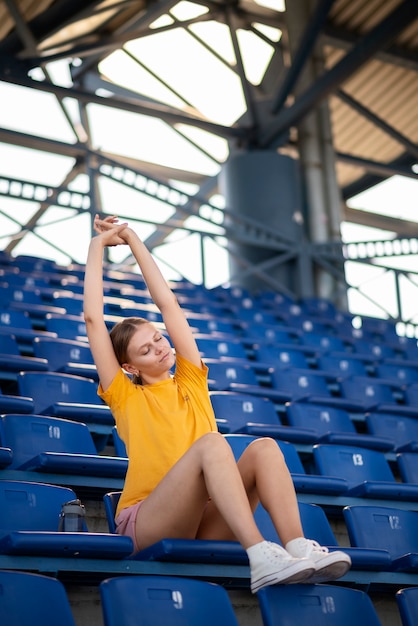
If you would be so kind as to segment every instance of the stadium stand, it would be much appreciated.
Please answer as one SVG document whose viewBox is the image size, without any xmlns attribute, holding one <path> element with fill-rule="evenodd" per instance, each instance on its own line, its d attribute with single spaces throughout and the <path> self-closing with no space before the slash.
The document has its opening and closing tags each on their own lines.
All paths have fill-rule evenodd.
<svg viewBox="0 0 418 626">
<path fill-rule="evenodd" d="M 418 587 L 412 587 L 408 588 L 402 589 L 396 593 L 396 599 L 399 609 L 402 622 L 402 626 L 413 626 L 418 623 Z"/>
<path fill-rule="evenodd" d="M 100 591 L 105 626 L 130 626 L 134 614 L 137 626 L 153 626 L 157 624 L 169 624 L 173 626 L 182 626 L 186 623 L 190 626 L 212 626 L 217 623 L 226 626 L 238 626 L 238 622 L 226 591 L 219 585 L 204 581 L 160 575 L 162 576 L 141 576 L 121 577 L 105 580 L 100 585 Z"/>
<path fill-rule="evenodd" d="M 10 626 L 31 626 L 38 624 L 44 626 L 54 626 L 58 623 L 62 626 L 75 626 L 72 610 L 63 584 L 58 580 L 49 576 L 25 572 L 0 570 L 0 623 Z"/>
<path fill-rule="evenodd" d="M 332 602 L 343 602 L 334 595 L 334 589 L 353 591 L 350 586 L 364 585 L 372 591 L 377 588 L 394 601 L 397 590 L 418 584 L 416 568 L 394 568 L 392 551 L 386 543 L 362 544 L 349 534 L 347 510 L 383 505 L 406 514 L 418 515 L 416 488 L 416 470 L 417 422 L 414 418 L 414 369 L 401 345 L 390 339 L 392 357 L 366 354 L 354 348 L 354 337 L 338 336 L 325 303 L 305 303 L 298 314 L 296 303 L 289 303 L 281 317 L 277 314 L 272 293 L 252 300 L 251 315 L 255 316 L 258 306 L 278 320 L 277 326 L 248 323 L 231 288 L 217 289 L 217 301 L 202 288 L 194 299 L 190 285 L 179 286 L 191 303 L 190 320 L 198 332 L 203 358 L 208 365 L 211 397 L 220 430 L 230 442 L 236 457 L 258 436 L 273 436 L 282 450 L 294 480 L 305 533 L 323 545 L 348 551 L 354 566 L 342 579 L 343 587 L 332 586 Z M 0 402 L 0 492 L 17 496 L 3 501 L 0 514 L 0 573 L 7 568 L 13 572 L 52 570 L 65 581 L 87 580 L 97 588 L 105 578 L 163 576 L 209 580 L 232 589 L 248 590 L 248 566 L 245 553 L 236 542 L 208 542 L 165 539 L 132 557 L 132 542 L 114 534 L 114 513 L 126 469 L 126 450 L 115 429 L 112 416 L 96 395 L 97 378 L 80 316 L 50 313 L 44 300 L 45 318 L 38 312 L 13 311 L 0 337 L 5 370 L 9 354 L 22 364 L 5 374 Z M 93 516 L 99 507 L 99 520 L 91 519 L 99 532 L 83 531 L 75 536 L 57 530 L 62 502 L 82 497 Z M 340 471 L 336 461 L 322 462 L 320 451 L 329 448 L 332 454 L 348 450 L 363 464 Z M 258 506 L 255 517 L 266 538 L 277 541 L 277 535 L 265 510 Z M 381 402 L 369 402 L 368 387 L 390 391 Z M 123 281 L 128 312 L 140 310 L 130 308 L 136 286 Z M 321 330 L 342 340 L 325 346 L 316 335 Z M 320 603 L 325 602 L 317 588 L 304 587 L 303 591 Z M 118 318 L 116 300 L 109 309 L 108 327 Z M 107 287 L 119 299 L 119 285 L 109 277 Z M 213 314 L 221 308 L 223 321 L 213 326 Z M 30 516 L 23 512 L 33 499 L 38 505 Z M 369 468 L 369 451 L 373 455 L 373 474 L 361 474 Z M 316 313 L 309 331 L 308 309 Z M 48 500 L 44 519 L 37 510 Z M 412 555 L 417 548 L 405 533 Z M 19 320 L 25 327 L 16 333 L 14 324 Z M 46 298 L 52 297 L 44 283 L 41 290 Z M 60 489 L 58 501 L 49 489 Z M 355 397 L 349 384 L 358 386 Z M 61 276 L 54 272 L 54 282 Z"/>
<path fill-rule="evenodd" d="M 284 626 L 292 623 L 303 624 L 308 623 L 314 626 L 348 626 L 353 623 L 366 624 L 370 626 L 381 626 L 381 623 L 370 599 L 364 591 L 329 585 L 289 585 L 264 588 L 258 592 L 258 595 L 264 626 Z"/>
</svg>

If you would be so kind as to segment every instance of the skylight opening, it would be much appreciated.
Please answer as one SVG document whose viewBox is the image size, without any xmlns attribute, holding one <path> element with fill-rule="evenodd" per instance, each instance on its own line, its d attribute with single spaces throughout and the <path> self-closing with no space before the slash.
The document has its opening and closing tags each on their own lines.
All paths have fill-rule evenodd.
<svg viewBox="0 0 418 626">
<path fill-rule="evenodd" d="M 285 4 L 285 0 L 254 0 L 258 5 L 274 10 L 278 12 L 285 12 L 286 9 Z"/>
<path fill-rule="evenodd" d="M 196 18 L 207 13 L 208 13 L 209 9 L 202 5 L 193 3 L 186 0 L 182 0 L 170 10 L 170 14 L 174 16 L 178 21 L 184 21 Z"/>
<path fill-rule="evenodd" d="M 237 36 L 241 52 L 245 73 L 248 81 L 255 85 L 259 85 L 263 78 L 269 63 L 274 53 L 274 48 L 251 31 L 241 29 L 237 31 Z"/>
<path fill-rule="evenodd" d="M 161 76 L 164 82 L 180 94 L 209 120 L 224 125 L 229 126 L 242 116 L 246 108 L 240 81 L 236 74 L 198 42 L 185 30 L 185 29 L 180 28 L 156 34 L 129 42 L 126 47 L 135 56 L 141 59 L 142 63 L 150 68 L 154 74 Z"/>
</svg>

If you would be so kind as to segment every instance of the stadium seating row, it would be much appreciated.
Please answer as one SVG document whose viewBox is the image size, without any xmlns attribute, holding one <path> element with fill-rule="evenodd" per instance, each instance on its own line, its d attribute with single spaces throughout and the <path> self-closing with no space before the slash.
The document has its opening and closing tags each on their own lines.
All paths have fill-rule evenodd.
<svg viewBox="0 0 418 626">
<path fill-rule="evenodd" d="M 106 579 L 99 585 L 104 626 L 130 626 L 133 622 L 138 626 L 154 626 L 158 624 L 169 624 L 173 626 L 212 626 L 215 622 L 227 626 L 239 626 L 228 593 L 219 585 L 204 581 L 168 576 L 132 576 Z M 365 592 L 331 585 L 293 585 L 264 588 L 257 594 L 264 626 L 283 626 L 290 623 L 309 623 L 316 626 L 348 626 L 356 622 L 379 626 L 381 622 L 371 601 Z M 11 626 L 30 626 L 34 623 L 46 626 L 54 626 L 58 622 L 63 626 L 75 626 L 72 610 L 64 587 L 59 580 L 42 575 L 30 573 L 0 571 L 0 622 Z M 418 587 L 399 590 L 396 595 L 403 626 L 412 626 L 417 623 Z"/>
<path fill-rule="evenodd" d="M 417 339 L 398 336 L 395 325 L 388 320 L 360 319 L 339 311 L 328 301 L 312 297 L 296 303 L 285 295 L 267 292 L 254 295 L 234 287 L 209 290 L 180 280 L 172 285 L 195 331 L 202 358 L 209 364 L 211 397 L 220 430 L 228 438 L 236 455 L 257 436 L 274 436 L 284 454 L 296 486 L 303 523 L 308 534 L 331 549 L 338 544 L 325 512 L 344 519 L 353 567 L 340 586 L 293 586 L 260 592 L 259 599 L 264 625 L 315 621 L 315 606 L 322 624 L 344 624 L 342 613 L 363 623 L 365 615 L 374 624 L 379 625 L 368 596 L 344 585 L 361 585 L 394 591 L 408 586 L 396 596 L 403 626 L 417 623 L 415 589 L 418 585 L 418 378 Z M 131 542 L 113 533 L 113 513 L 127 467 L 126 451 L 116 432 L 112 416 L 97 396 L 97 375 L 87 343 L 82 313 L 83 266 L 60 268 L 51 262 L 25 257 L 9 260 L 0 258 L 0 445 L 0 487 L 8 490 L 10 507 L 0 508 L 0 570 L 54 571 L 64 579 L 90 580 L 99 585 L 104 577 L 114 578 L 115 590 L 122 595 L 117 576 L 146 583 L 149 575 L 158 574 L 151 582 L 155 599 L 168 598 L 168 612 L 189 593 L 180 586 L 170 587 L 163 575 L 177 576 L 209 579 L 226 586 L 248 587 L 248 569 L 244 553 L 238 544 L 220 546 L 164 540 L 133 560 Z M 38 528 L 23 527 L 17 519 L 22 502 L 44 501 L 32 491 L 41 486 L 65 490 L 66 501 L 80 496 L 103 500 L 110 532 L 59 533 L 57 523 L 63 492 L 45 529 L 40 516 Z M 108 328 L 123 315 L 140 315 L 160 324 L 162 320 L 149 298 L 142 278 L 132 272 L 107 270 L 105 282 L 105 311 Z M 263 509 L 257 509 L 257 519 L 267 536 L 277 540 Z M 132 598 L 140 599 L 139 587 L 129 587 Z M 296 615 L 296 610 L 309 607 L 309 617 Z M 221 617 L 211 617 L 226 624 L 226 607 Z M 161 618 L 174 624 L 172 612 Z M 8 508 L 17 516 L 6 521 Z M 103 452 L 111 443 L 112 457 Z M 286 618 L 286 598 L 292 615 Z M 359 593 L 361 609 L 354 609 Z"/>
</svg>

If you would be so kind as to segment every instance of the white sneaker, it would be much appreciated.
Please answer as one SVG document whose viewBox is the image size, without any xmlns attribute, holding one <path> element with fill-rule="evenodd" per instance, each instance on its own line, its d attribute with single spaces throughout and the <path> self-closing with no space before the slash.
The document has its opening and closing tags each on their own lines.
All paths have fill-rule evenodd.
<svg viewBox="0 0 418 626">
<path fill-rule="evenodd" d="M 327 547 L 322 546 L 316 541 L 301 537 L 286 543 L 286 550 L 294 557 L 306 557 L 315 563 L 315 571 L 311 577 L 305 581 L 310 584 L 324 582 L 337 579 L 343 576 L 351 568 L 351 560 L 349 555 L 342 551 L 329 551 Z"/>
<path fill-rule="evenodd" d="M 315 564 L 309 558 L 295 558 L 288 553 L 284 548 L 277 544 L 268 541 L 264 541 L 251 547 L 247 551 L 250 563 L 251 579 L 251 592 L 255 593 L 264 586 L 279 584 L 299 583 L 305 580 L 315 573 Z"/>
</svg>

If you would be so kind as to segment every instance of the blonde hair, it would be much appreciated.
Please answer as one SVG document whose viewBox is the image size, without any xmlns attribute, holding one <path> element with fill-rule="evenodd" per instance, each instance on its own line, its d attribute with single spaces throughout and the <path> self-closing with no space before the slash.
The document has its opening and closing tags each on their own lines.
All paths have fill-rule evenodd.
<svg viewBox="0 0 418 626">
<path fill-rule="evenodd" d="M 129 317 L 114 325 L 110 332 L 110 336 L 115 354 L 118 362 L 121 366 L 125 363 L 129 362 L 128 351 L 129 345 L 132 337 L 140 326 L 144 324 L 149 324 L 150 322 L 144 318 L 138 317 Z M 142 379 L 140 376 L 134 375 L 132 381 L 136 384 L 142 384 Z"/>
</svg>

